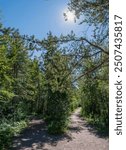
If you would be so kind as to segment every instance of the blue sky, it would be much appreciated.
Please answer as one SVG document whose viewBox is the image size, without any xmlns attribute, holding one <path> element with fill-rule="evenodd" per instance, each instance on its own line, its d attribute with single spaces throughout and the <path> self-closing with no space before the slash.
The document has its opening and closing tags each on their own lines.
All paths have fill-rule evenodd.
<svg viewBox="0 0 126 150">
<path fill-rule="evenodd" d="M 60 35 L 62 32 L 64 35 L 69 34 L 72 29 L 76 34 L 80 35 L 84 32 L 87 27 L 86 25 L 78 25 L 78 21 L 77 23 L 71 22 L 67 22 L 64 20 L 63 13 L 66 8 L 67 8 L 67 3 L 70 1 L 68 0 L 0 0 L 0 6 L 1 14 L 0 14 L 2 22 L 6 27 L 13 27 L 18 28 L 21 34 L 35 35 L 36 37 L 41 39 L 45 37 L 50 30 L 55 35 Z"/>
</svg>

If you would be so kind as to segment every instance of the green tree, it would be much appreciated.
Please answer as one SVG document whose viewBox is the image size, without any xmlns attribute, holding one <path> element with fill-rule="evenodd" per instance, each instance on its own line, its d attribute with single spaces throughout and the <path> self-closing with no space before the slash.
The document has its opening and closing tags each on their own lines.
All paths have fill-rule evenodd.
<svg viewBox="0 0 126 150">
<path fill-rule="evenodd" d="M 89 24 L 94 30 L 94 38 L 99 39 L 100 39 L 101 42 L 108 38 L 109 32 L 109 24 L 108 26 L 109 20 L 109 1 L 107 0 L 76 0 L 70 0 L 70 3 L 68 4 L 70 11 L 73 10 L 75 11 L 75 14 L 78 19 L 81 18 L 81 20 L 80 24 L 85 23 Z"/>
<path fill-rule="evenodd" d="M 49 132 L 54 133 L 59 133 L 64 132 L 67 126 L 69 113 L 70 109 L 70 96 L 69 96 L 71 88 L 71 77 L 66 78 L 67 73 L 68 75 L 69 69 L 68 63 L 67 61 L 67 57 L 62 56 L 62 54 L 61 49 L 57 46 L 60 46 L 56 43 L 52 41 L 56 40 L 55 41 L 58 39 L 55 37 L 54 38 L 50 32 L 46 41 L 46 49 L 47 51 L 44 58 L 45 73 L 46 85 L 47 93 L 46 112 L 46 120 L 48 124 L 48 128 Z"/>
</svg>

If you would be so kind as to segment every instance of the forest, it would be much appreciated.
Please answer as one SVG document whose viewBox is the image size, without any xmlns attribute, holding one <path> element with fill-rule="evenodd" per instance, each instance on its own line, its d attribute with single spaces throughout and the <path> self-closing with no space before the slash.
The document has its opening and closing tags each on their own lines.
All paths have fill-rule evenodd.
<svg viewBox="0 0 126 150">
<path fill-rule="evenodd" d="M 81 17 L 82 21 L 79 23 L 82 24 L 87 23 L 93 30 L 93 37 L 89 39 L 86 35 L 79 37 L 72 31 L 65 36 L 62 34 L 58 37 L 54 35 L 50 31 L 44 39 L 38 39 L 34 36 L 25 35 L 21 35 L 18 29 L 11 27 L 4 27 L 1 21 L 0 26 L 0 150 L 6 150 L 11 144 L 14 135 L 18 135 L 23 129 L 27 127 L 30 119 L 35 116 L 41 118 L 46 122 L 48 131 L 51 134 L 60 134 L 66 132 L 69 122 L 69 116 L 76 108 L 81 107 L 81 116 L 96 127 L 100 131 L 108 133 L 109 121 L 109 54 L 109 46 L 108 42 L 109 30 L 108 24 L 109 18 L 108 0 L 79 0 L 70 0 L 68 7 L 70 11 L 74 10 L 76 17 L 75 21 Z M 37 51 L 40 56 L 34 56 Z M 64 15 L 67 21 L 67 14 Z"/>
</svg>

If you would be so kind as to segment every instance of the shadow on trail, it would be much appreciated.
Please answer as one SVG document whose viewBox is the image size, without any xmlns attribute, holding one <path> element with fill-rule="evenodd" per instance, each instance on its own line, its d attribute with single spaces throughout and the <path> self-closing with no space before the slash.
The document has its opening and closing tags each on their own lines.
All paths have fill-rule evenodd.
<svg viewBox="0 0 126 150">
<path fill-rule="evenodd" d="M 81 132 L 81 130 L 87 130 L 92 134 L 93 134 L 98 137 L 101 138 L 107 139 L 109 136 L 109 129 L 101 126 L 99 122 L 99 124 L 95 124 L 85 121 L 85 119 L 79 114 L 81 113 L 77 113 L 76 115 L 79 119 L 80 117 L 80 119 L 79 123 L 81 127 L 77 127 L 77 130 L 76 128 L 74 129 L 75 128 L 69 130 L 74 130 L 78 132 Z"/>
<path fill-rule="evenodd" d="M 109 135 L 109 129 L 101 126 L 100 124 L 95 124 L 88 122 L 84 120 L 83 119 L 83 118 L 81 119 L 85 122 L 82 123 L 83 127 L 87 129 L 91 134 L 93 134 L 99 138 L 101 138 L 108 139 Z"/>
<path fill-rule="evenodd" d="M 24 129 L 24 130 L 17 138 L 17 135 L 14 139 L 12 150 L 25 150 L 26 148 L 41 149 L 46 150 L 48 149 L 44 149 L 44 145 L 46 144 L 50 144 L 52 146 L 56 146 L 58 141 L 63 141 L 61 140 L 67 139 L 67 141 L 71 141 L 72 139 L 69 135 L 65 134 L 59 135 L 52 135 L 48 134 L 46 126 L 47 125 L 43 122 L 45 121 L 39 120 L 34 120 L 28 128 Z"/>
<path fill-rule="evenodd" d="M 74 139 L 73 135 L 74 133 L 75 137 L 77 136 L 75 133 L 79 134 L 80 133 L 89 135 L 92 134 L 96 136 L 94 137 L 105 138 L 103 139 L 108 138 L 108 134 L 107 134 L 103 132 L 99 132 L 99 130 L 97 130 L 96 126 L 92 125 L 87 122 L 80 116 L 80 112 L 78 111 L 71 115 L 71 122 L 69 128 L 68 126 L 68 131 L 66 134 L 58 135 L 50 135 L 47 131 L 47 127 L 44 121 L 40 119 L 33 119 L 30 123 L 28 127 L 18 136 L 14 137 L 12 150 L 38 150 L 36 149 L 44 150 L 48 150 L 48 145 L 56 147 L 58 142 L 60 142 L 66 140 L 66 142 L 72 141 Z M 86 137 L 89 138 L 91 137 Z M 84 131 L 85 129 L 85 132 Z M 84 137 L 85 139 L 85 136 Z"/>
<path fill-rule="evenodd" d="M 89 132 L 93 133 L 95 135 L 100 138 L 105 138 L 105 139 L 109 137 L 109 133 L 108 129 L 102 129 L 104 128 L 98 125 L 95 125 L 90 123 L 86 123 L 85 126 L 88 128 Z"/>
</svg>

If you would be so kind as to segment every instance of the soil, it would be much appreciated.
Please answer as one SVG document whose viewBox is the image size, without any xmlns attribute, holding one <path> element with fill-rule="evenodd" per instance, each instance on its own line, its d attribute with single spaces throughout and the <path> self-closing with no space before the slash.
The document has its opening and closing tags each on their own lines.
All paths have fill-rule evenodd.
<svg viewBox="0 0 126 150">
<path fill-rule="evenodd" d="M 52 135 L 48 134 L 47 130 L 46 125 L 43 120 L 39 119 L 33 119 L 30 123 L 28 127 L 18 136 L 14 138 L 12 150 L 109 150 L 109 142 L 108 137 L 103 136 L 97 133 L 97 131 L 93 128 L 84 120 L 80 117 L 80 109 L 77 109 L 71 116 L 70 118 L 70 122 L 69 129 L 67 133 L 62 135 Z"/>
</svg>

